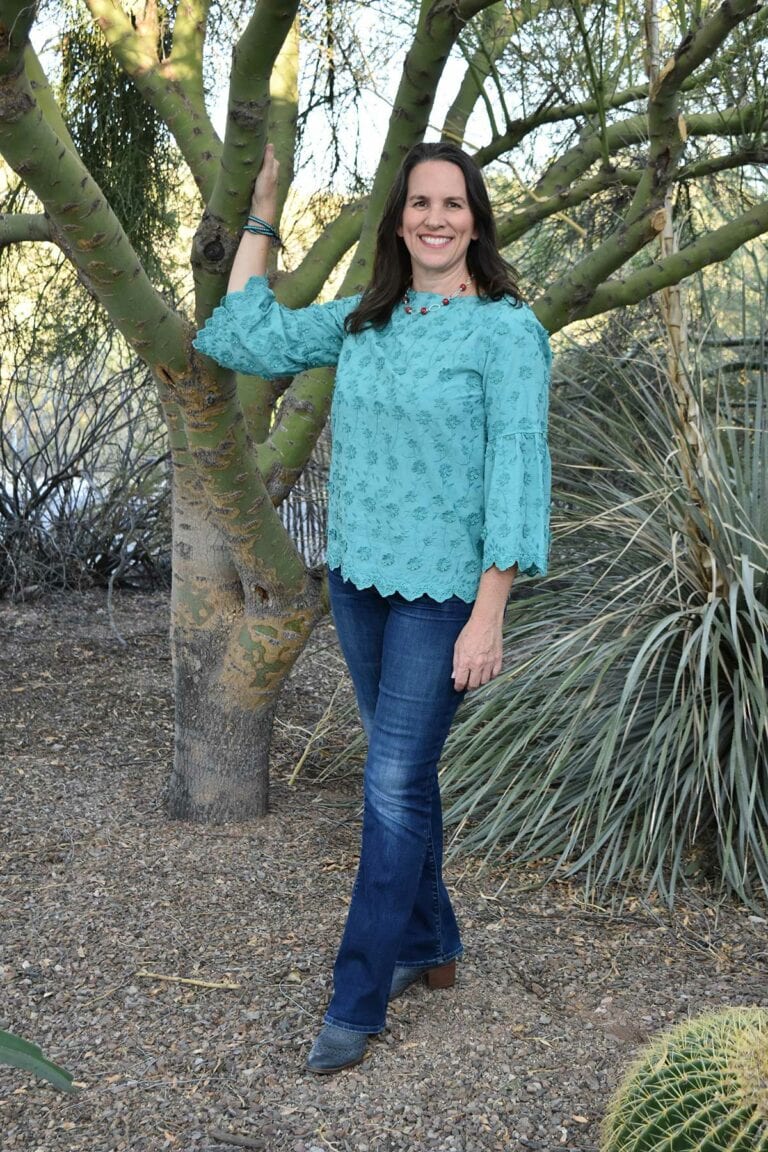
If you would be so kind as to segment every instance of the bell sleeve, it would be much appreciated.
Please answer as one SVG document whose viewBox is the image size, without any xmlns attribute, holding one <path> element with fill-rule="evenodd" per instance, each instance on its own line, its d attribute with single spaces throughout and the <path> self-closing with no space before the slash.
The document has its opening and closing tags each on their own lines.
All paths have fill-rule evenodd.
<svg viewBox="0 0 768 1152">
<path fill-rule="evenodd" d="M 484 481 L 485 510 L 483 536 L 483 571 L 494 565 L 503 570 L 517 564 L 521 575 L 546 575 L 548 557 L 551 484 L 551 469 L 547 438 L 548 399 L 551 357 L 547 333 L 528 308 L 510 305 L 487 336 L 488 352 L 483 380 L 486 426 Z"/>
<path fill-rule="evenodd" d="M 344 319 L 357 303 L 357 298 L 353 297 L 292 310 L 278 304 L 265 276 L 249 278 L 243 290 L 227 294 L 194 339 L 193 344 L 197 350 L 227 368 L 268 379 L 294 374 L 311 368 L 334 366 L 338 359 L 345 334 Z"/>
</svg>

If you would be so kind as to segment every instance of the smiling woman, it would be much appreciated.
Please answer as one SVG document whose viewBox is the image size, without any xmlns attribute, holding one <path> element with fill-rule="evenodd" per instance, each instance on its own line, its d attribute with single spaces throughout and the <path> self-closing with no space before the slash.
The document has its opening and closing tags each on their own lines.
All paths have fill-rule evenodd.
<svg viewBox="0 0 768 1152">
<path fill-rule="evenodd" d="M 449 297 L 458 293 L 476 294 L 465 262 L 470 242 L 478 238 L 472 211 L 468 203 L 465 178 L 460 168 L 454 163 L 438 159 L 423 161 L 410 172 L 406 201 L 397 234 L 403 241 L 411 258 L 412 284 L 415 291 L 430 291 Z"/>
<path fill-rule="evenodd" d="M 549 362 L 548 337 L 530 310 L 521 303 L 512 271 L 499 255 L 488 195 L 476 165 L 455 145 L 439 143 L 412 147 L 395 180 L 378 230 L 372 282 L 363 295 L 296 310 L 278 306 L 265 278 L 275 215 L 278 167 L 269 146 L 254 191 L 251 214 L 233 265 L 228 294 L 196 341 L 196 347 L 228 367 L 267 378 L 327 365 L 338 366 L 332 411 L 333 454 L 329 487 L 328 563 L 330 596 L 338 638 L 349 667 L 368 744 L 360 865 L 334 973 L 333 997 L 307 1064 L 314 1073 L 334 1072 L 363 1060 L 369 1034 L 384 1030 L 388 1002 L 422 977 L 433 987 L 451 986 L 463 944 L 442 875 L 442 818 L 436 764 L 463 692 L 486 683 L 501 671 L 501 631 L 508 591 L 517 572 L 540 573 L 547 567 L 550 470 L 546 439 Z"/>
</svg>

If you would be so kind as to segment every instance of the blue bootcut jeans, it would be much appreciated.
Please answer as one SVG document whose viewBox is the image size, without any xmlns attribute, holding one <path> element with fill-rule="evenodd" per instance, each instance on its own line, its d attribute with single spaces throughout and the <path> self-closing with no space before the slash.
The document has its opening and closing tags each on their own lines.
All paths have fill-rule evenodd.
<svg viewBox="0 0 768 1152">
<path fill-rule="evenodd" d="M 333 569 L 329 573 L 331 605 L 339 642 L 351 675 L 368 744 L 364 778 L 364 809 L 360 860 L 344 932 L 334 968 L 334 992 L 324 1021 L 354 1032 L 375 1033 L 384 1029 L 389 989 L 396 964 L 426 968 L 441 965 L 461 955 L 462 945 L 452 906 L 442 878 L 442 821 L 437 764 L 462 693 L 455 690 L 451 676 L 455 640 L 468 619 L 473 606 L 457 597 L 438 603 L 425 595 L 411 602 L 397 594 L 382 596 L 375 588 L 359 589 Z"/>
</svg>

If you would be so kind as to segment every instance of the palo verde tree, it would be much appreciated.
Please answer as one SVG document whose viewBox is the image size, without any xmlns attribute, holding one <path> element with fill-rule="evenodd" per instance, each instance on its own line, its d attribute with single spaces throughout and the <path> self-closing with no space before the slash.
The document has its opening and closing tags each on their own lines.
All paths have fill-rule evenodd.
<svg viewBox="0 0 768 1152">
<path fill-rule="evenodd" d="M 112 58 L 173 140 L 196 189 L 201 213 L 190 256 L 195 290 L 191 315 L 173 307 L 120 221 L 119 212 L 86 164 L 29 41 L 36 8 L 29 0 L 0 0 L 0 154 L 37 199 L 38 210 L 0 215 L 0 246 L 45 240 L 59 246 L 112 323 L 151 369 L 168 427 L 174 470 L 172 635 L 177 715 L 170 806 L 172 816 L 202 820 L 238 819 L 266 811 L 269 737 L 278 691 L 323 609 L 322 580 L 306 567 L 276 513 L 306 463 L 327 416 L 332 374 L 319 370 L 277 383 L 236 377 L 196 354 L 190 341 L 222 296 L 265 142 L 274 141 L 284 177 L 283 204 L 294 169 L 298 125 L 318 89 L 300 95 L 299 69 L 311 74 L 320 47 L 303 42 L 303 29 L 318 13 L 294 0 L 257 0 L 233 36 L 226 131 L 220 140 L 205 102 L 205 43 L 236 19 L 209 0 L 182 0 L 161 9 L 159 0 L 84 0 Z M 311 303 L 344 255 L 353 254 L 340 292 L 355 291 L 367 281 L 377 221 L 388 189 L 405 151 L 431 129 L 464 143 L 492 180 L 505 244 L 524 239 L 531 253 L 548 251 L 554 272 L 527 292 L 537 314 L 549 331 L 642 299 L 717 261 L 768 229 L 768 208 L 749 175 L 766 157 L 764 134 L 768 120 L 760 45 L 767 23 L 757 0 L 669 5 L 661 14 L 662 64 L 649 82 L 644 66 L 643 9 L 632 2 L 617 12 L 576 0 L 404 0 L 388 29 L 405 36 L 400 72 L 389 98 L 392 110 L 372 180 L 357 184 L 296 268 L 275 277 L 277 297 L 292 307 Z M 683 204 L 704 182 L 740 172 L 738 208 L 688 235 L 676 251 L 659 258 L 654 241 L 662 227 L 669 193 Z M 358 17 L 339 0 L 327 0 L 322 9 L 326 90 L 347 93 L 376 81 L 347 72 L 353 53 L 340 41 Z M 440 125 L 434 125 L 436 95 L 449 81 L 447 62 L 459 76 Z"/>
</svg>

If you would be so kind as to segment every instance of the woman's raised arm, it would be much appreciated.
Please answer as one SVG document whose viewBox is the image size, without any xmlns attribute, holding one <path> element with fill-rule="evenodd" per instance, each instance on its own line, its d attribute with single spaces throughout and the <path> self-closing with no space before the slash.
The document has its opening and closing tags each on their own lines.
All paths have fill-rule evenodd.
<svg viewBox="0 0 768 1152">
<path fill-rule="evenodd" d="M 262 276 L 266 274 L 269 250 L 273 239 L 270 235 L 255 234 L 246 230 L 243 234 L 232 266 L 227 289 L 228 294 L 242 290 L 251 276 Z M 267 143 L 262 163 L 255 182 L 250 209 L 252 216 L 275 228 L 279 163 L 275 157 L 273 144 Z"/>
</svg>

